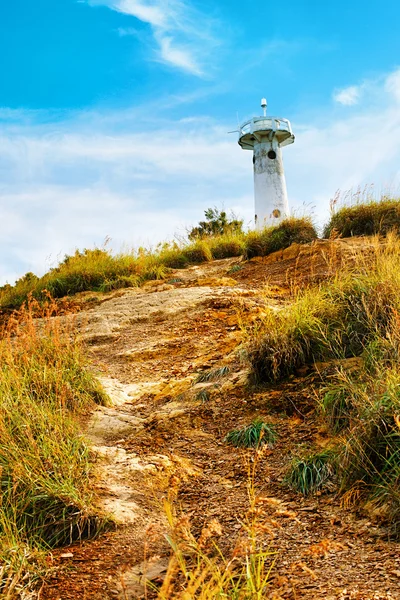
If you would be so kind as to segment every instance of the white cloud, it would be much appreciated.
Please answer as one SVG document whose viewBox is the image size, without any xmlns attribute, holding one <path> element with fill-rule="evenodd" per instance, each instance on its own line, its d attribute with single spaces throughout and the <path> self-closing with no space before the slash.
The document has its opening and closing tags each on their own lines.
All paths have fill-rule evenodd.
<svg viewBox="0 0 400 600">
<path fill-rule="evenodd" d="M 334 100 L 339 103 L 348 106 L 350 106 L 358 104 L 360 97 L 361 90 L 360 86 L 349 86 L 349 87 L 336 91 L 333 96 Z"/>
<path fill-rule="evenodd" d="M 206 72 L 204 64 L 206 58 L 219 43 L 212 31 L 216 23 L 209 16 L 202 13 L 183 0 L 88 0 L 89 4 L 93 6 L 104 5 L 115 11 L 134 17 L 150 26 L 157 49 L 157 60 L 164 63 L 197 76 L 204 76 Z M 122 28 L 118 30 L 120 36 L 130 35 L 130 28 Z"/>
<path fill-rule="evenodd" d="M 390 93 L 394 97 L 397 102 L 400 102 L 400 68 L 388 76 L 386 80 L 386 86 L 385 84 L 386 91 Z"/>
<path fill-rule="evenodd" d="M 101 245 L 106 236 L 111 236 L 115 250 L 123 245 L 148 245 L 172 237 L 175 232 L 184 233 L 185 226 L 198 222 L 206 208 L 216 205 L 234 209 L 249 221 L 253 211 L 252 154 L 239 149 L 235 136 L 226 135 L 233 123 L 219 123 L 204 117 L 168 121 L 166 116 L 156 116 L 153 110 L 147 106 L 124 111 L 75 114 L 61 122 L 59 114 L 54 122 L 35 113 L 0 111 L 3 119 L 0 131 L 0 285 L 30 270 L 41 274 L 60 256 L 79 248 Z M 362 106 L 343 116 L 328 108 L 318 121 L 306 123 L 300 115 L 292 123 L 296 137 L 295 144 L 284 149 L 284 160 L 291 208 L 299 211 L 303 205 L 314 207 L 319 222 L 327 221 L 330 199 L 339 187 L 343 191 L 372 182 L 379 188 L 395 190 L 400 180 L 400 114 L 395 93 L 399 70 L 374 82 L 367 82 L 368 90 Z M 152 118 L 143 124 L 145 113 Z"/>
</svg>

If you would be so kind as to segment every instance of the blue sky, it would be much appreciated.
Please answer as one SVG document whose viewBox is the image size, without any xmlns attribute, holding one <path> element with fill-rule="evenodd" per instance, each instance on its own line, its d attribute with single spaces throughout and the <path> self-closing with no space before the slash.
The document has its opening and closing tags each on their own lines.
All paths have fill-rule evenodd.
<svg viewBox="0 0 400 600">
<path fill-rule="evenodd" d="M 328 219 L 329 202 L 337 190 L 374 189 L 377 195 L 386 190 L 397 194 L 400 178 L 400 4 L 394 0 L 381 2 L 294 0 L 272 3 L 205 0 L 14 0 L 0 3 L 0 285 L 31 270 L 41 274 L 74 248 L 100 246 L 108 236 L 114 250 L 153 244 L 185 233 L 185 228 L 197 222 L 210 205 L 232 209 L 250 223 L 253 211 L 252 153 L 240 150 L 235 135 L 228 134 L 240 121 L 259 113 L 259 98 L 267 96 L 270 113 L 291 119 L 297 142 L 283 151 L 290 204 L 295 213 L 312 211 L 319 224 Z"/>
</svg>

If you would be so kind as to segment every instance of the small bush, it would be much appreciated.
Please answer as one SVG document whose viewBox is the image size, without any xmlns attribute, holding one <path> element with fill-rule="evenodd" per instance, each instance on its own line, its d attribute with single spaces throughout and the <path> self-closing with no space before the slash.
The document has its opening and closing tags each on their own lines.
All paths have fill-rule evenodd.
<svg viewBox="0 0 400 600">
<path fill-rule="evenodd" d="M 326 450 L 319 453 L 309 455 L 303 458 L 298 458 L 294 459 L 288 473 L 285 478 L 285 483 L 294 490 L 306 495 L 317 492 L 324 487 L 332 486 L 332 480 L 335 473 L 335 455 L 332 451 Z"/>
<path fill-rule="evenodd" d="M 251 232 L 246 236 L 245 245 L 245 258 L 250 259 L 256 256 L 265 256 L 288 247 L 294 243 L 303 244 L 308 243 L 318 238 L 316 230 L 310 218 L 297 218 L 291 217 L 281 222 L 278 226 L 268 227 L 260 231 L 255 231 Z"/>
<path fill-rule="evenodd" d="M 326 239 L 334 232 L 344 237 L 359 236 L 369 236 L 377 234 L 385 235 L 393 229 L 400 230 L 400 200 L 384 198 L 380 201 L 372 201 L 359 203 L 353 206 L 345 206 L 333 214 L 328 224 L 325 226 L 323 234 Z"/>
<path fill-rule="evenodd" d="M 189 240 L 194 240 L 201 239 L 206 237 L 221 236 L 228 233 L 242 233 L 243 220 L 237 219 L 233 213 L 229 219 L 225 211 L 219 211 L 216 207 L 205 210 L 206 221 L 200 221 L 197 227 L 192 228 L 188 236 Z"/>
<path fill-rule="evenodd" d="M 251 448 L 259 448 L 266 444 L 271 445 L 276 442 L 277 436 L 275 428 L 273 424 L 265 422 L 261 419 L 255 419 L 251 424 L 240 429 L 230 431 L 224 438 L 226 442 L 236 447 Z"/>
</svg>

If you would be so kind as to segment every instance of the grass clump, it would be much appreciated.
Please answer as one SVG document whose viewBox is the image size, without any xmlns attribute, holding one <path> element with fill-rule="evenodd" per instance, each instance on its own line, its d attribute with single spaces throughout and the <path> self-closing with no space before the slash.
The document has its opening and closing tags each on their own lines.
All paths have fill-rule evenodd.
<svg viewBox="0 0 400 600">
<path fill-rule="evenodd" d="M 378 201 L 373 200 L 360 202 L 352 206 L 344 206 L 332 215 L 329 223 L 325 226 L 323 234 L 326 239 L 334 233 L 343 237 L 381 235 L 385 235 L 393 229 L 400 230 L 400 200 L 385 197 Z"/>
<path fill-rule="evenodd" d="M 352 391 L 342 380 L 336 384 L 332 384 L 327 390 L 323 397 L 321 405 L 323 415 L 331 431 L 336 434 L 349 426 L 353 407 L 352 398 Z"/>
<path fill-rule="evenodd" d="M 272 309 L 266 309 L 258 323 L 247 332 L 247 356 L 251 366 L 251 378 L 254 383 L 269 383 L 278 381 L 294 373 L 297 368 L 324 356 L 329 348 L 329 328 L 334 327 L 337 317 L 337 307 L 331 303 L 327 294 L 322 290 L 307 290 L 298 295 L 294 303 L 278 312 Z"/>
<path fill-rule="evenodd" d="M 373 240 L 371 251 L 367 257 L 361 251 L 354 258 L 354 265 L 347 270 L 342 270 L 335 278 L 316 287 L 300 291 L 295 296 L 291 304 L 278 311 L 267 309 L 255 325 L 246 332 L 248 356 L 252 370 L 252 379 L 257 383 L 274 382 L 295 373 L 296 369 L 306 364 L 312 364 L 316 361 L 335 358 L 340 359 L 363 355 L 378 336 L 381 353 L 387 345 L 388 328 L 394 312 L 400 312 L 400 251 L 397 236 L 389 233 L 383 246 L 378 239 Z"/>
<path fill-rule="evenodd" d="M 292 463 L 289 471 L 285 478 L 285 482 L 288 486 L 304 495 L 308 495 L 316 492 L 327 486 L 331 483 L 335 473 L 335 454 L 330 450 L 324 450 L 324 451 L 306 456 L 301 458 L 295 458 Z"/>
<path fill-rule="evenodd" d="M 230 373 L 230 366 L 223 366 L 218 368 L 212 369 L 199 373 L 196 378 L 194 383 L 202 383 L 206 382 L 217 381 L 226 376 Z"/>
<path fill-rule="evenodd" d="M 288 247 L 293 243 L 304 244 L 311 242 L 318 237 L 316 230 L 310 218 L 306 217 L 299 218 L 291 217 L 284 220 L 278 225 L 274 227 L 268 227 L 258 231 L 249 232 L 246 238 L 245 258 L 248 259 L 258 256 L 265 256 Z"/>
<path fill-rule="evenodd" d="M 106 398 L 99 385 L 88 371 L 81 347 L 72 338 L 69 331 L 62 333 L 60 324 L 47 316 L 55 311 L 50 302 L 39 325 L 32 316 L 39 308 L 31 304 L 20 311 L 9 324 L 0 341 L 0 472 L 1 494 L 0 517 L 0 561 L 3 565 L 0 577 L 0 590 L 4 598 L 14 588 L 32 582 L 26 572 L 39 568 L 33 564 L 43 549 L 72 542 L 77 539 L 93 535 L 101 524 L 92 507 L 93 494 L 90 489 L 91 466 L 88 448 L 79 431 L 78 417 L 86 412 L 93 404 L 106 402 Z"/>
<path fill-rule="evenodd" d="M 163 280 L 171 278 L 171 269 L 181 269 L 193 264 L 231 257 L 264 255 L 287 246 L 294 242 L 305 243 L 315 239 L 316 233 L 309 219 L 291 219 L 285 221 L 275 228 L 269 228 L 260 232 L 244 232 L 239 228 L 186 241 L 159 244 L 155 249 L 140 248 L 129 253 L 114 255 L 106 248 L 85 249 L 66 256 L 62 262 L 40 278 L 32 273 L 28 273 L 22 277 L 12 286 L 8 284 L 0 288 L 0 309 L 17 309 L 26 301 L 29 295 L 41 302 L 46 300 L 47 291 L 56 299 L 86 291 L 108 292 L 117 289 L 140 286 L 148 280 Z"/>
<path fill-rule="evenodd" d="M 225 436 L 224 440 L 228 443 L 236 447 L 247 448 L 259 448 L 267 444 L 270 446 L 276 442 L 277 438 L 277 434 L 273 424 L 265 422 L 261 419 L 257 418 L 250 424 L 240 429 L 232 430 Z"/>
<path fill-rule="evenodd" d="M 396 534 L 400 534 L 400 373 L 398 365 L 399 355 L 395 349 L 391 361 L 381 362 L 381 357 L 377 353 L 375 365 L 371 361 L 371 354 L 361 368 L 360 373 L 347 375 L 347 402 L 351 405 L 347 412 L 343 406 L 343 417 L 347 422 L 348 426 L 343 435 L 339 457 L 339 482 L 342 492 L 358 489 L 358 498 L 364 500 L 371 513 L 389 523 Z M 396 333 L 400 338 L 400 332 L 396 323 Z"/>
</svg>

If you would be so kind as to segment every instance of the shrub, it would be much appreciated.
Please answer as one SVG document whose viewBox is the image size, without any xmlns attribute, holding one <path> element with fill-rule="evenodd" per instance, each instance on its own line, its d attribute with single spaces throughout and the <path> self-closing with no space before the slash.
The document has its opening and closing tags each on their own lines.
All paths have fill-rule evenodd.
<svg viewBox="0 0 400 600">
<path fill-rule="evenodd" d="M 226 442 L 236 447 L 251 448 L 259 448 L 266 444 L 271 445 L 275 443 L 277 436 L 274 425 L 263 421 L 262 419 L 256 418 L 251 424 L 240 429 L 230 431 L 224 438 Z"/>
<path fill-rule="evenodd" d="M 210 250 L 214 259 L 222 259 L 232 257 L 238 257 L 244 254 L 245 250 L 245 240 L 244 236 L 240 236 L 224 235 L 209 241 Z"/>
<path fill-rule="evenodd" d="M 285 249 L 294 243 L 303 244 L 308 243 L 318 238 L 316 230 L 310 218 L 305 217 L 301 218 L 296 218 L 292 217 L 283 221 L 277 226 L 264 228 L 263 230 L 250 232 L 246 237 L 245 246 L 245 258 L 250 259 L 256 256 L 265 256 L 279 250 Z"/>
<path fill-rule="evenodd" d="M 332 215 L 329 223 L 325 226 L 323 234 L 327 239 L 334 232 L 344 237 L 359 236 L 369 236 L 377 234 L 385 235 L 390 231 L 394 229 L 398 230 L 400 226 L 400 201 L 395 199 L 385 197 L 380 201 L 372 201 L 359 203 L 352 206 L 345 206 Z"/>
<path fill-rule="evenodd" d="M 206 221 L 200 221 L 198 226 L 193 228 L 188 235 L 189 240 L 195 240 L 212 236 L 219 236 L 228 233 L 242 233 L 243 220 L 238 220 L 232 212 L 230 220 L 225 211 L 219 211 L 216 207 L 205 210 Z"/>
</svg>

